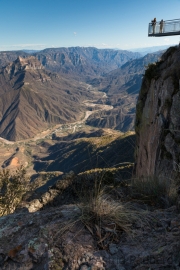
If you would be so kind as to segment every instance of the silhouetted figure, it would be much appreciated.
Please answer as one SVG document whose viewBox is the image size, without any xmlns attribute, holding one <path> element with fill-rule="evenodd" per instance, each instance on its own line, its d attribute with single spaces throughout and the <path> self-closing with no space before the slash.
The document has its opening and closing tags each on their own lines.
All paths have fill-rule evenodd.
<svg viewBox="0 0 180 270">
<path fill-rule="evenodd" d="M 156 18 L 153 18 L 155 19 L 151 21 L 152 23 L 153 30 L 153 34 L 155 34 L 156 20 Z"/>
<path fill-rule="evenodd" d="M 159 33 L 163 33 L 163 27 L 164 23 L 163 19 L 162 19 L 159 24 L 160 24 L 160 29 Z"/>
</svg>

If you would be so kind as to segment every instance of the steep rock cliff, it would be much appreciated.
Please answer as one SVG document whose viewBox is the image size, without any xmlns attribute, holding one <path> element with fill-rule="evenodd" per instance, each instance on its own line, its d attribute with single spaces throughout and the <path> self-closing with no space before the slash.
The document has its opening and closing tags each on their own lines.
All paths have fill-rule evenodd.
<svg viewBox="0 0 180 270">
<path fill-rule="evenodd" d="M 163 55 L 160 61 L 150 65 L 149 66 L 145 73 L 138 100 L 136 110 L 136 119 L 135 123 L 136 137 L 136 150 L 135 154 L 136 158 L 135 171 L 137 177 L 154 175 L 162 178 L 166 177 L 170 178 L 174 178 L 178 177 L 180 170 L 180 84 L 179 86 L 180 78 L 180 47 L 170 47 Z"/>
</svg>

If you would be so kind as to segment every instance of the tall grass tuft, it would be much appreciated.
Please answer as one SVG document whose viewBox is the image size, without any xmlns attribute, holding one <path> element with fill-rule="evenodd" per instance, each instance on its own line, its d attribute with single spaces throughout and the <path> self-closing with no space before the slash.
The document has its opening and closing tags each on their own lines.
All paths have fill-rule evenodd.
<svg viewBox="0 0 180 270">
<path fill-rule="evenodd" d="M 86 182 L 77 185 L 75 188 L 77 196 L 79 197 L 77 205 L 79 211 L 61 228 L 60 233 L 63 233 L 71 227 L 76 225 L 78 221 L 85 226 L 96 239 L 98 244 L 100 248 L 105 249 L 105 243 L 111 241 L 118 240 L 118 238 L 122 232 L 131 233 L 133 229 L 133 224 L 137 222 L 142 225 L 142 220 L 147 220 L 144 218 L 148 211 L 137 210 L 132 204 L 128 203 L 123 203 L 119 200 L 114 200 L 111 195 L 111 192 L 114 187 L 108 183 L 106 186 L 106 181 L 104 181 L 105 176 L 101 175 L 101 178 L 96 178 L 93 183 L 90 187 Z"/>
<path fill-rule="evenodd" d="M 158 177 L 154 176 L 151 176 L 147 177 L 135 178 L 131 180 L 130 192 L 132 197 L 143 201 L 152 205 L 154 205 L 164 207 L 168 207 L 175 203 L 177 198 L 177 194 L 176 187 L 172 180 L 168 179 L 159 179 Z"/>
</svg>

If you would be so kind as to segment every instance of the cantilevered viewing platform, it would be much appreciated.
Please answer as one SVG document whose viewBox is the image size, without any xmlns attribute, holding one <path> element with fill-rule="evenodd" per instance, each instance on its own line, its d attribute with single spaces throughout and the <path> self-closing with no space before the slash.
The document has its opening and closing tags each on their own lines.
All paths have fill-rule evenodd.
<svg viewBox="0 0 180 270">
<path fill-rule="evenodd" d="M 180 35 L 180 19 L 176 19 L 174 20 L 168 20 L 161 22 L 163 21 L 157 21 L 154 26 L 152 21 L 150 24 L 149 22 L 148 32 L 148 36 L 151 37 L 172 36 L 170 35 Z"/>
</svg>

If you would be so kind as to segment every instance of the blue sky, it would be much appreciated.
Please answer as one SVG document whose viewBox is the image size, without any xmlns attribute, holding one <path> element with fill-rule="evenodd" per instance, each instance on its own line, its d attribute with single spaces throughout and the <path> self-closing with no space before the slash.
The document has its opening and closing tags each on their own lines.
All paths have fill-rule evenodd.
<svg viewBox="0 0 180 270">
<path fill-rule="evenodd" d="M 53 47 L 92 46 L 99 48 L 116 48 L 129 50 L 132 48 L 137 48 L 163 45 L 176 44 L 180 42 L 180 36 L 155 38 L 147 38 L 148 23 L 156 16 L 157 20 L 165 19 L 163 20 L 180 19 L 180 0 L 122 0 L 0 0 L 0 31 L 1 35 L 0 42 L 0 51 L 5 50 L 36 49 L 41 49 Z"/>
</svg>

